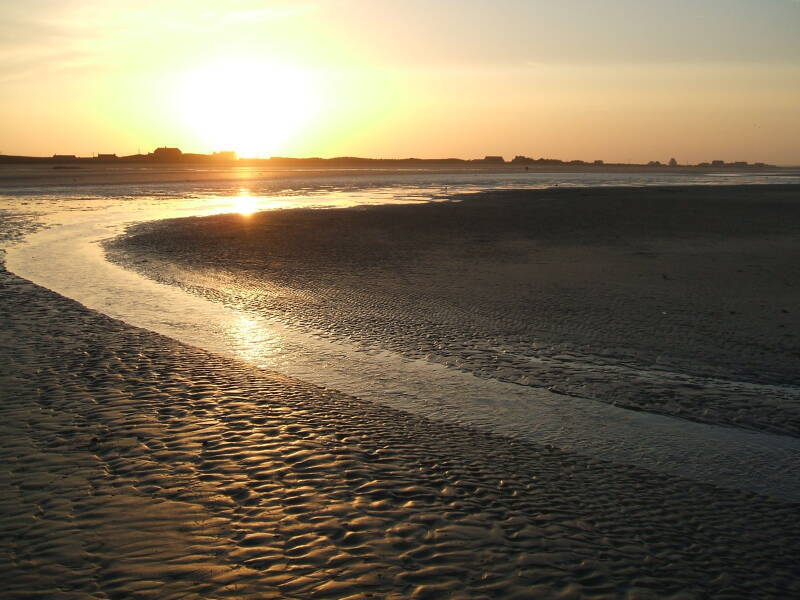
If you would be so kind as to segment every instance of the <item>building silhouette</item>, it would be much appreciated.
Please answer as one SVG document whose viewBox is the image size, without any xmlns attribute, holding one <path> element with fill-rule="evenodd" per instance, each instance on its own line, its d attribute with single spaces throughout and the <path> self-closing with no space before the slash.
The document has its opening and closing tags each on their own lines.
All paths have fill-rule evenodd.
<svg viewBox="0 0 800 600">
<path fill-rule="evenodd" d="M 183 155 L 182 151 L 178 148 L 168 147 L 159 147 L 152 152 L 151 155 L 154 159 L 168 161 L 180 160 Z"/>
</svg>

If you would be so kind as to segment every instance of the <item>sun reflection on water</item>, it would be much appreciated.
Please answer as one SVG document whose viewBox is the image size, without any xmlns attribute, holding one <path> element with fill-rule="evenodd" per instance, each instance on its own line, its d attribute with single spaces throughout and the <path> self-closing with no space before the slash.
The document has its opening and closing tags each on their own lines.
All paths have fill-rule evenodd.
<svg viewBox="0 0 800 600">
<path fill-rule="evenodd" d="M 250 195 L 249 190 L 243 188 L 240 191 L 239 196 L 234 198 L 234 206 L 235 212 L 237 212 L 243 216 L 249 216 L 256 212 L 258 203 L 258 198 Z"/>
<path fill-rule="evenodd" d="M 202 214 L 209 215 L 227 213 L 236 213 L 247 218 L 256 212 L 287 208 L 292 208 L 302 206 L 304 197 L 295 196 L 269 195 L 271 196 L 252 195 L 249 189 L 242 188 L 237 196 L 231 196 L 220 199 L 211 199 L 209 204 L 205 208 Z"/>
<path fill-rule="evenodd" d="M 269 366 L 273 357 L 280 355 L 283 350 L 283 340 L 265 327 L 262 322 L 241 314 L 239 317 L 231 321 L 227 334 L 229 344 L 240 358 L 253 363 L 261 367 Z"/>
</svg>

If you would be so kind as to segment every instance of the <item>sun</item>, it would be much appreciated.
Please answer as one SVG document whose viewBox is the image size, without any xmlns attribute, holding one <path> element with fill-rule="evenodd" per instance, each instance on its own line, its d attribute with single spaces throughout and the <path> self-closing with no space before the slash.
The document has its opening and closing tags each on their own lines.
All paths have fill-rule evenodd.
<svg viewBox="0 0 800 600">
<path fill-rule="evenodd" d="M 297 68 L 260 59 L 246 58 L 226 58 L 210 62 L 184 73 L 176 82 L 176 109 L 196 139 L 210 150 L 234 150 L 242 157 L 264 157 L 279 153 L 286 143 L 301 133 L 309 124 L 319 109 L 319 95 L 310 73 Z"/>
</svg>

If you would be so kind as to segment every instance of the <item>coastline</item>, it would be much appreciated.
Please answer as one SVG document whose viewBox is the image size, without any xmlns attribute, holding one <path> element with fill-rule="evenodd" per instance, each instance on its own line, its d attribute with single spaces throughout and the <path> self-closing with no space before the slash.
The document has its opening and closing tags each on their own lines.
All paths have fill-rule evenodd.
<svg viewBox="0 0 800 600">
<path fill-rule="evenodd" d="M 5 324 L 1 348 L 3 443 L 3 536 L 11 541 L 0 561 L 9 597 L 105 598 L 493 598 L 571 597 L 620 598 L 790 597 L 800 593 L 794 571 L 799 548 L 798 504 L 716 487 L 409 415 L 221 357 L 101 315 L 2 270 L 0 274 L 0 316 Z"/>
<path fill-rule="evenodd" d="M 790 501 L 800 499 L 800 480 L 793 470 L 793 458 L 800 449 L 799 438 L 701 423 L 644 411 L 635 411 L 534 386 L 504 382 L 420 358 L 415 360 L 394 352 L 361 346 L 352 339 L 338 339 L 275 319 L 268 318 L 183 291 L 180 287 L 159 283 L 105 260 L 99 242 L 124 232 L 124 223 L 157 220 L 172 215 L 207 214 L 237 207 L 223 200 L 221 205 L 203 198 L 164 204 L 162 200 L 105 204 L 105 208 L 85 212 L 70 202 L 66 211 L 45 220 L 54 226 L 29 235 L 23 244 L 10 250 L 6 260 L 13 272 L 101 313 L 207 351 L 238 360 L 387 407 L 438 420 L 601 459 L 738 490 L 764 494 Z M 797 394 L 795 388 L 693 377 L 667 371 L 640 371 L 624 365 L 602 365 L 578 362 L 573 369 L 597 378 L 597 373 L 616 379 L 623 373 L 641 378 L 654 390 L 668 384 L 680 390 L 712 390 L 721 398 L 735 397 L 739 403 L 755 397 L 752 412 L 762 416 L 761 406 L 785 406 L 783 396 Z M 351 206 L 363 207 L 375 201 L 370 191 L 364 199 L 350 198 Z M 563 356 L 555 364 L 559 383 L 566 381 Z"/>
<path fill-rule="evenodd" d="M 399 173 L 451 175 L 507 175 L 534 176 L 553 173 L 564 176 L 597 174 L 638 175 L 678 179 L 685 176 L 761 177 L 766 181 L 784 177 L 800 177 L 800 167 L 781 167 L 737 169 L 733 168 L 620 166 L 609 165 L 593 166 L 546 165 L 529 167 L 507 164 L 503 166 L 474 165 L 457 167 L 449 166 L 408 166 L 404 168 L 351 166 L 347 167 L 297 167 L 274 165 L 245 164 L 240 166 L 209 163 L 187 164 L 176 163 L 148 164 L 127 163 L 117 164 L 112 163 L 47 165 L 25 164 L 0 164 L 0 187 L 11 190 L 22 189 L 32 185 L 38 188 L 74 187 L 81 186 L 107 186 L 130 184 L 238 183 L 261 179 L 267 181 L 290 177 L 322 178 L 339 175 L 357 177 L 395 175 Z"/>
</svg>

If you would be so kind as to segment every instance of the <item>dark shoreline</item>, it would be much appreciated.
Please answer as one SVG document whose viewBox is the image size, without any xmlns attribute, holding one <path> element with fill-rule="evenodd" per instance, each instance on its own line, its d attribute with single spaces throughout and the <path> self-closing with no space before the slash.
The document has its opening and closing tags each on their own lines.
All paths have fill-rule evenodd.
<svg viewBox="0 0 800 600">
<path fill-rule="evenodd" d="M 795 309 L 800 278 L 797 236 L 792 226 L 800 216 L 800 185 L 634 188 L 584 188 L 490 192 L 462 197 L 458 203 L 261 213 L 247 218 L 231 215 L 142 225 L 109 246 L 111 258 L 149 276 L 245 309 L 274 314 L 297 325 L 326 330 L 333 335 L 443 362 L 483 375 L 685 418 L 799 435 L 800 316 Z M 769 398 L 710 388 L 702 378 L 790 386 Z M 686 372 L 686 380 L 668 382 L 650 376 L 659 372 Z M 608 367 L 648 371 L 649 375 L 606 373 Z M 214 285 L 223 276 L 228 291 L 221 295 Z"/>
<path fill-rule="evenodd" d="M 458 174 L 535 174 L 558 173 L 569 174 L 582 173 L 651 174 L 661 176 L 704 175 L 718 173 L 775 176 L 796 176 L 800 174 L 800 167 L 734 168 L 685 166 L 675 167 L 654 167 L 639 165 L 567 165 L 523 166 L 506 164 L 497 166 L 477 164 L 455 166 L 446 163 L 425 166 L 412 163 L 407 166 L 354 165 L 350 166 L 321 166 L 312 164 L 303 166 L 275 163 L 217 163 L 210 161 L 199 163 L 124 162 L 120 163 L 79 159 L 77 162 L 37 164 L 0 164 L 0 187 L 11 191 L 33 185 L 37 187 L 72 187 L 86 185 L 109 185 L 143 183 L 173 183 L 225 181 L 242 181 L 242 174 L 247 173 L 258 178 L 275 178 L 289 176 L 373 175 L 407 173 Z"/>
</svg>

